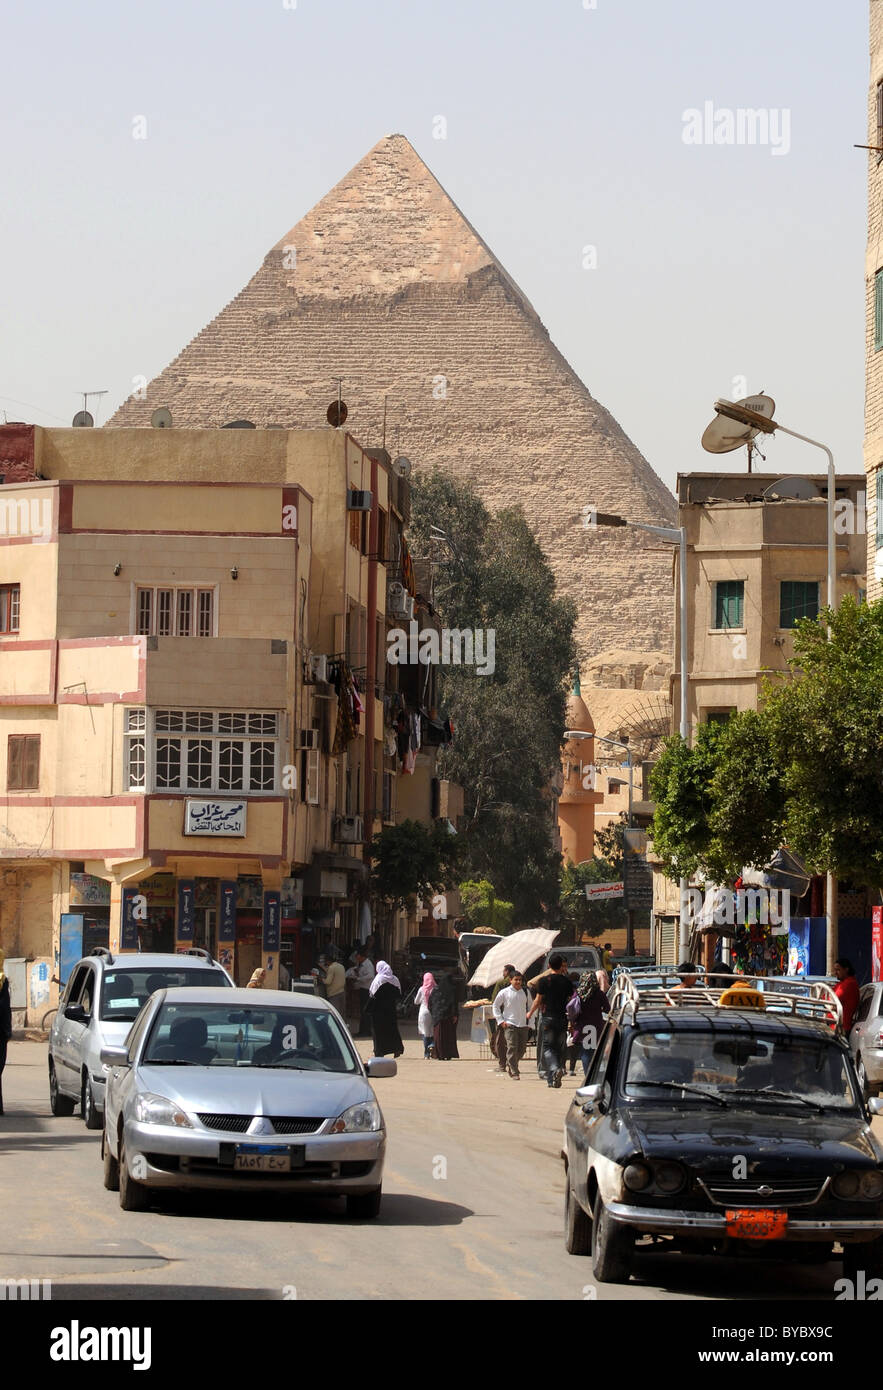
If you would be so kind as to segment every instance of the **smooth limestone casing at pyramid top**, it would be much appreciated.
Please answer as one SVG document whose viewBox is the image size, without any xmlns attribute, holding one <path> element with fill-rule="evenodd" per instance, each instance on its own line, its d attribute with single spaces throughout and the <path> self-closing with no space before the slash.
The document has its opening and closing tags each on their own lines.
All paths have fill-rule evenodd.
<svg viewBox="0 0 883 1390">
<path fill-rule="evenodd" d="M 672 651 L 672 557 L 640 532 L 583 528 L 584 507 L 669 525 L 676 516 L 675 500 L 610 414 L 591 395 L 550 340 L 536 312 L 402 134 L 381 140 L 268 254 L 252 280 L 149 386 L 144 401 L 128 399 L 110 420 L 109 426 L 148 426 L 153 409 L 168 406 L 176 427 L 212 427 L 240 417 L 264 425 L 312 428 L 322 425 L 339 375 L 349 412 L 346 427 L 364 446 L 379 445 L 386 399 L 388 448 L 408 453 L 417 471 L 436 464 L 474 485 L 492 509 L 521 503 L 554 569 L 560 589 L 575 599 L 579 612 L 577 635 L 583 656 L 624 645 L 642 652 Z"/>
</svg>

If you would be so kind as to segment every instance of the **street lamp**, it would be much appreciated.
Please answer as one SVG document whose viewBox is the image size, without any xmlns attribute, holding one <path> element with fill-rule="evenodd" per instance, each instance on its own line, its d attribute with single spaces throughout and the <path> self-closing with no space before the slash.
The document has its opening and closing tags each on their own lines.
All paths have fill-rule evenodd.
<svg viewBox="0 0 883 1390">
<path fill-rule="evenodd" d="M 679 549 L 679 617 L 680 639 L 680 737 L 689 745 L 689 728 L 687 710 L 688 651 L 687 628 L 687 584 L 686 527 L 666 527 L 629 521 L 616 515 L 595 513 L 593 520 L 595 525 L 624 526 L 642 530 L 678 545 Z M 680 903 L 679 959 L 684 959 L 689 949 L 690 931 L 685 912 L 687 880 L 682 876 L 679 881 Z"/>
<path fill-rule="evenodd" d="M 831 449 L 823 443 L 785 427 L 778 422 L 740 403 L 719 399 L 713 404 L 716 414 L 735 421 L 749 428 L 745 439 L 733 443 L 730 447 L 738 447 L 750 436 L 750 431 L 772 434 L 778 431 L 822 450 L 827 455 L 827 607 L 833 611 L 836 606 L 835 492 L 836 488 L 835 465 Z M 831 976 L 838 951 L 837 879 L 829 871 L 826 875 L 826 902 L 827 906 L 826 937 L 826 973 Z M 829 623 L 827 631 L 830 641 L 831 631 Z M 767 402 L 773 410 L 772 402 Z"/>
</svg>

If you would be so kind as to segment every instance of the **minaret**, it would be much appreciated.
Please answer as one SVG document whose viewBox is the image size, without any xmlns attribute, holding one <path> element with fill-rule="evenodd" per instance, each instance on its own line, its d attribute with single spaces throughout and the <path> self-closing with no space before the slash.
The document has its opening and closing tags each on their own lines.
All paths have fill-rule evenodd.
<svg viewBox="0 0 883 1390">
<path fill-rule="evenodd" d="M 603 798 L 600 790 L 595 790 L 594 753 L 594 739 L 568 740 L 565 745 L 562 762 L 563 786 L 558 803 L 558 820 L 564 861 L 578 864 L 594 857 L 595 807 Z M 566 729 L 594 734 L 594 723 L 581 695 L 579 672 L 578 666 L 575 672 L 573 690 L 567 704 Z"/>
</svg>

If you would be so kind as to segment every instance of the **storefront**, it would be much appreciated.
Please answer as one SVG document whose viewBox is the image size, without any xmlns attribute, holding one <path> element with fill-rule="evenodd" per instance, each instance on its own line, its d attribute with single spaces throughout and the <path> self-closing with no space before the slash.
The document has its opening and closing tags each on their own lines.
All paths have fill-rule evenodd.
<svg viewBox="0 0 883 1390">
<path fill-rule="evenodd" d="M 138 941 L 138 950 L 142 952 L 175 952 L 175 926 L 176 886 L 174 874 L 160 873 L 140 881 L 136 888 L 137 894 L 146 900 L 143 918 L 135 917 Z"/>
<path fill-rule="evenodd" d="M 70 877 L 69 912 L 82 918 L 82 955 L 89 954 L 95 947 L 109 947 L 111 889 L 110 882 L 82 872 L 71 872 Z"/>
</svg>

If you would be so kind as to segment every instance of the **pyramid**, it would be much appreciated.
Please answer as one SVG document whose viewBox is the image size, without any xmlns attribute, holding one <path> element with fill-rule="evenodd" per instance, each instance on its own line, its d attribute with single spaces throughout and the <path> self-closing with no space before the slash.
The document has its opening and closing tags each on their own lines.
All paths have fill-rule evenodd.
<svg viewBox="0 0 883 1390">
<path fill-rule="evenodd" d="M 388 448 L 409 454 L 416 471 L 436 464 L 474 485 L 491 509 L 522 504 L 564 592 L 578 605 L 577 637 L 583 657 L 622 647 L 653 654 L 672 650 L 671 553 L 639 532 L 584 528 L 584 508 L 592 507 L 638 520 L 671 525 L 676 514 L 675 500 L 608 411 L 596 401 L 552 343 L 533 306 L 402 135 L 391 135 L 381 141 L 270 250 L 252 280 L 148 386 L 144 400 L 127 399 L 109 422 L 109 426 L 146 426 L 155 407 L 169 407 L 176 427 L 212 427 L 243 417 L 260 426 L 321 427 L 339 376 L 349 412 L 346 427 L 365 447 L 381 444 L 385 402 Z"/>
</svg>

